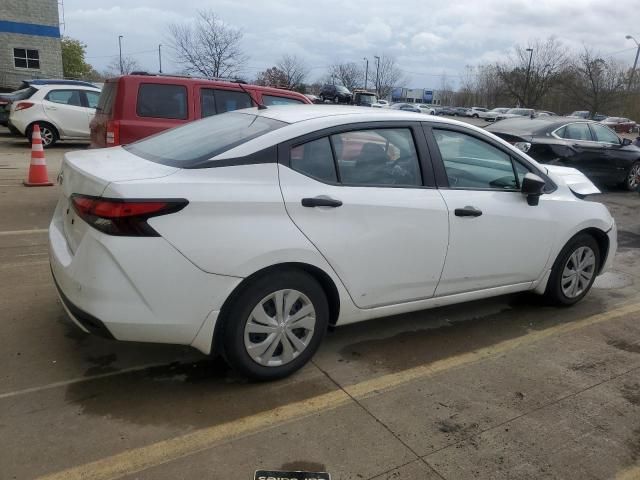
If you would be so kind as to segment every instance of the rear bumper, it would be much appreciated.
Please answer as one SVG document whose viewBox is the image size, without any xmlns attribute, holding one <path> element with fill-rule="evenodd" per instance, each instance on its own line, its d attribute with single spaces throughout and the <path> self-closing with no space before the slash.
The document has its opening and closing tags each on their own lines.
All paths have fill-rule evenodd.
<svg viewBox="0 0 640 480">
<path fill-rule="evenodd" d="M 65 237 L 61 208 L 59 204 L 49 229 L 49 249 L 51 269 L 62 302 L 71 319 L 84 331 L 119 340 L 193 345 L 205 353 L 209 353 L 211 338 L 203 340 L 201 331 L 206 319 L 217 318 L 211 313 L 219 311 L 226 298 L 240 282 L 240 278 L 206 273 L 196 267 L 161 237 L 117 237 L 105 235 L 91 227 L 87 230 L 73 253 Z M 206 325 L 212 332 L 213 325 Z"/>
</svg>

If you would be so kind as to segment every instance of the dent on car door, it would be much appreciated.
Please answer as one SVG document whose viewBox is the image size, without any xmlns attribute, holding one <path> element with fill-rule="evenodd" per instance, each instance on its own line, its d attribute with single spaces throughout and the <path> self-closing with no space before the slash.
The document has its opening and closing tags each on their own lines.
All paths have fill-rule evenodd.
<svg viewBox="0 0 640 480">
<path fill-rule="evenodd" d="M 287 211 L 293 221 L 330 264 L 345 286 L 357 307 L 367 308 L 433 297 L 441 274 L 448 242 L 448 216 L 446 206 L 437 189 L 425 187 L 433 183 L 423 134 L 415 125 L 377 125 L 349 131 L 333 131 L 308 137 L 279 147 L 281 187 Z M 423 136 L 416 143 L 416 134 Z"/>
<path fill-rule="evenodd" d="M 564 139 L 567 149 L 563 164 L 566 166 L 578 169 L 592 178 L 599 175 L 599 164 L 602 160 L 604 152 L 603 146 L 595 142 L 588 123 L 584 122 L 571 123 L 556 131 L 556 135 Z"/>
<path fill-rule="evenodd" d="M 525 289 L 533 281 L 540 277 L 549 258 L 553 237 L 555 220 L 544 200 L 536 207 L 529 206 L 524 195 L 520 191 L 521 180 L 531 167 L 522 162 L 514 160 L 509 152 L 465 129 L 431 129 L 427 127 L 426 132 L 429 139 L 440 190 L 448 206 L 450 229 L 450 242 L 444 269 L 435 295 L 440 296 L 498 287 L 515 286 Z"/>
</svg>

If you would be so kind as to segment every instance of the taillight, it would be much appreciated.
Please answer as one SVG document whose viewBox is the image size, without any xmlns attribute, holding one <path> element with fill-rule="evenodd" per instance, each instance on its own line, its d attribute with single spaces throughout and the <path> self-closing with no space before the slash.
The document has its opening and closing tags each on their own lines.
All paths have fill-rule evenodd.
<svg viewBox="0 0 640 480">
<path fill-rule="evenodd" d="M 108 120 L 106 128 L 106 144 L 111 145 L 120 145 L 120 125 L 118 121 Z"/>
<path fill-rule="evenodd" d="M 180 199 L 111 199 L 77 194 L 73 194 L 71 198 L 74 210 L 81 218 L 93 227 L 106 234 L 120 236 L 139 236 L 154 237 L 160 235 L 146 222 L 149 218 L 178 212 L 188 204 L 188 200 Z"/>
<path fill-rule="evenodd" d="M 18 111 L 27 109 L 33 106 L 35 104 L 32 102 L 20 102 L 16 104 L 15 111 Z"/>
</svg>

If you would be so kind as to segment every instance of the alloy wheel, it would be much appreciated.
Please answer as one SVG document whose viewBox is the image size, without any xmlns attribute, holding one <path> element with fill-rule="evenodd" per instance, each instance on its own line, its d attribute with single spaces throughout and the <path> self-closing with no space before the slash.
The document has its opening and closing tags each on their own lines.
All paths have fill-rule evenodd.
<svg viewBox="0 0 640 480">
<path fill-rule="evenodd" d="M 561 286 L 563 294 L 568 298 L 575 298 L 580 296 L 588 289 L 596 271 L 596 259 L 594 251 L 589 246 L 581 246 L 572 253 L 565 264 L 561 279 Z"/>
<path fill-rule="evenodd" d="M 266 296 L 255 306 L 246 322 L 244 330 L 244 343 L 246 351 L 253 361 L 261 365 L 270 367 L 284 365 L 292 361 L 306 349 L 311 341 L 316 324 L 316 312 L 311 300 L 299 290 L 287 289 L 274 292 Z"/>
<path fill-rule="evenodd" d="M 640 184 L 640 163 L 635 163 L 631 168 L 628 175 L 627 182 L 628 188 L 632 191 L 637 189 Z"/>
<path fill-rule="evenodd" d="M 52 130 L 46 126 L 40 126 L 40 133 L 42 140 L 43 147 L 46 147 L 52 144 L 54 140 L 54 134 Z"/>
</svg>

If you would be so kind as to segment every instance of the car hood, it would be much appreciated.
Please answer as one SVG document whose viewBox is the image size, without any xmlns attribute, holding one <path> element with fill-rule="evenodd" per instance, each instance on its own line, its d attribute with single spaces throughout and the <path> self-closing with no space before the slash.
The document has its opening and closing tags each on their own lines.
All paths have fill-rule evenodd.
<svg viewBox="0 0 640 480">
<path fill-rule="evenodd" d="M 551 175 L 553 177 L 560 178 L 569 188 L 572 192 L 581 197 L 589 195 L 601 193 L 599 189 L 581 172 L 574 168 L 551 165 L 543 165 Z"/>
</svg>

